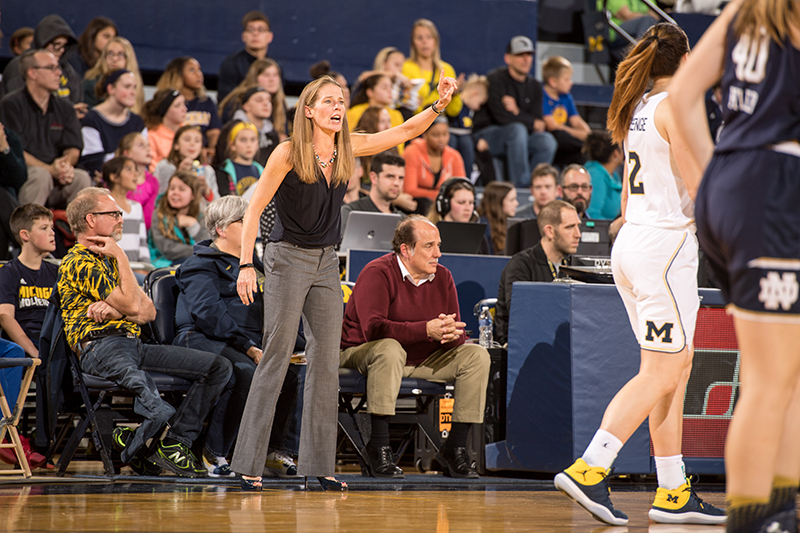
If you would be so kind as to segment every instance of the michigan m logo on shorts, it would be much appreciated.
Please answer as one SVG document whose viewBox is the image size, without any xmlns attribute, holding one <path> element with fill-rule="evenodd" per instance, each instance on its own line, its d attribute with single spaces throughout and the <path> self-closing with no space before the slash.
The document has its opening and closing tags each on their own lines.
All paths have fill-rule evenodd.
<svg viewBox="0 0 800 533">
<path fill-rule="evenodd" d="M 646 332 L 645 340 L 653 342 L 655 337 L 660 338 L 662 343 L 666 344 L 670 344 L 674 341 L 671 336 L 671 332 L 674 326 L 672 322 L 665 322 L 659 329 L 653 321 L 646 321 L 647 334 Z"/>
<path fill-rule="evenodd" d="M 766 310 L 777 310 L 779 306 L 785 311 L 789 311 L 794 303 L 798 301 L 799 286 L 796 273 L 783 272 L 782 277 L 778 272 L 770 271 L 766 277 L 760 279 L 760 286 L 761 290 L 758 297 L 759 301 L 763 303 Z"/>
</svg>

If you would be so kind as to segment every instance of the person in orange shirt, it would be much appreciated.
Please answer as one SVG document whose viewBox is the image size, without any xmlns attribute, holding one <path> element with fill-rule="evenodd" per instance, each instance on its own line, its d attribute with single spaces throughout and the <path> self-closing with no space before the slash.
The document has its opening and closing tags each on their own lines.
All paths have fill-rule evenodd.
<svg viewBox="0 0 800 533">
<path fill-rule="evenodd" d="M 149 171 L 153 173 L 158 162 L 167 157 L 171 151 L 176 130 L 184 123 L 187 112 L 184 96 L 178 90 L 168 89 L 163 89 L 156 92 L 152 100 L 148 101 L 145 105 L 143 113 L 152 155 Z"/>
</svg>

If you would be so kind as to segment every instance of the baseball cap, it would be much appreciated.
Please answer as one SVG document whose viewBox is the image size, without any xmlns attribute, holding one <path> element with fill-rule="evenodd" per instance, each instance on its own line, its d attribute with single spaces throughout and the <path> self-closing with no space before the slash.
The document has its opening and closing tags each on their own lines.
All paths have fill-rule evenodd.
<svg viewBox="0 0 800 533">
<path fill-rule="evenodd" d="M 534 47 L 532 41 L 526 36 L 519 35 L 512 38 L 509 42 L 506 49 L 507 54 L 515 55 L 528 52 L 534 53 Z"/>
</svg>

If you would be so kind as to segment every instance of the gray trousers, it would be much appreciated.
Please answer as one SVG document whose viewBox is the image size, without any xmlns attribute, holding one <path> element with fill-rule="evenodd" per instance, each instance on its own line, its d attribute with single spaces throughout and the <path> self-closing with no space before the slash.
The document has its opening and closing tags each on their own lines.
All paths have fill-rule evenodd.
<svg viewBox="0 0 800 533">
<path fill-rule="evenodd" d="M 285 378 L 301 317 L 307 342 L 306 349 L 307 365 L 298 462 L 298 474 L 310 476 L 332 476 L 334 472 L 337 429 L 338 391 L 338 359 L 341 335 L 343 305 L 338 266 L 339 262 L 333 247 L 318 249 L 304 249 L 285 242 L 267 244 L 265 254 L 264 311 L 264 356 L 256 368 L 242 418 L 231 466 L 232 471 L 249 476 L 260 476 L 264 468 L 277 401 Z"/>
<path fill-rule="evenodd" d="M 62 185 L 57 182 L 44 167 L 28 166 L 28 179 L 19 191 L 18 197 L 21 204 L 34 203 L 44 206 L 55 208 L 62 208 L 73 200 L 82 189 L 92 186 L 92 181 L 88 173 L 81 169 L 74 169 L 74 180 L 69 185 Z"/>
</svg>

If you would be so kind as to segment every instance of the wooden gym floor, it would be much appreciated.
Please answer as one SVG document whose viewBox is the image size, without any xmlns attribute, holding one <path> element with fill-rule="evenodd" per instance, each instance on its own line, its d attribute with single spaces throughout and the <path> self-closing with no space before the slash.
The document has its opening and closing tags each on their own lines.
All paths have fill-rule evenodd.
<svg viewBox="0 0 800 533">
<path fill-rule="evenodd" d="M 348 493 L 323 493 L 315 479 L 305 491 L 302 481 L 267 479 L 262 493 L 242 493 L 236 480 L 184 480 L 166 477 L 144 478 L 134 475 L 126 467 L 114 481 L 103 477 L 100 463 L 75 461 L 68 476 L 61 478 L 39 469 L 32 481 L 0 477 L 0 531 L 15 532 L 140 532 L 161 531 L 187 533 L 194 532 L 400 532 L 404 533 L 519 532 L 527 531 L 561 533 L 573 532 L 616 533 L 630 532 L 691 533 L 723 533 L 723 527 L 667 526 L 650 523 L 647 514 L 655 492 L 655 483 L 612 482 L 612 498 L 616 506 L 630 516 L 629 526 L 620 528 L 604 526 L 553 488 L 551 481 L 485 476 L 477 480 L 453 480 L 438 474 L 407 474 L 404 481 L 389 481 L 364 478 L 350 469 L 336 475 L 350 484 Z M 724 504 L 723 486 L 716 485 L 695 485 L 704 500 L 719 506 Z"/>
</svg>

